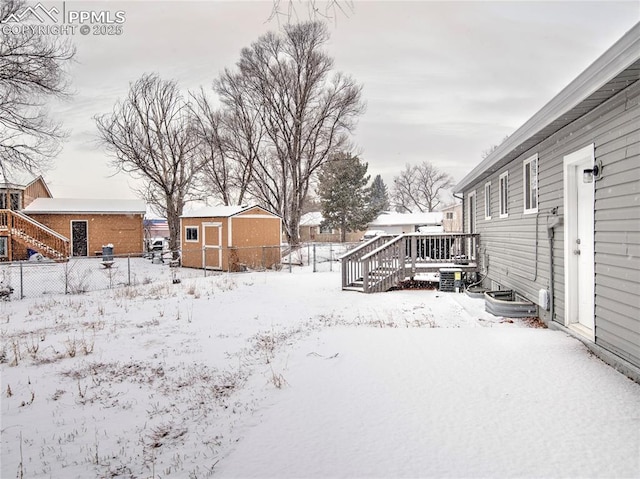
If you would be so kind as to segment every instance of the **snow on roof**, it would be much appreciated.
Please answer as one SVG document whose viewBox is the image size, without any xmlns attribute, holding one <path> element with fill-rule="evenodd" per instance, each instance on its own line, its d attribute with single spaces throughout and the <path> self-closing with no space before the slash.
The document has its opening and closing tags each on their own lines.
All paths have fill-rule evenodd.
<svg viewBox="0 0 640 479">
<path fill-rule="evenodd" d="M 233 216 L 241 212 L 256 207 L 254 206 L 240 206 L 235 205 L 231 206 L 214 206 L 201 208 L 196 210 L 183 213 L 181 217 L 186 218 L 215 217 L 228 217 Z"/>
<path fill-rule="evenodd" d="M 54 198 L 37 198 L 23 210 L 27 213 L 126 213 L 146 214 L 146 205 L 144 201 L 138 200 L 108 199 L 88 199 Z"/>
<path fill-rule="evenodd" d="M 300 222 L 300 226 L 319 226 L 324 220 L 321 212 L 310 212 L 301 216 Z"/>
<path fill-rule="evenodd" d="M 369 227 L 376 226 L 416 225 L 433 225 L 442 224 L 443 216 L 442 212 L 430 212 L 428 213 L 384 213 L 380 215 L 373 221 L 369 223 Z"/>
</svg>

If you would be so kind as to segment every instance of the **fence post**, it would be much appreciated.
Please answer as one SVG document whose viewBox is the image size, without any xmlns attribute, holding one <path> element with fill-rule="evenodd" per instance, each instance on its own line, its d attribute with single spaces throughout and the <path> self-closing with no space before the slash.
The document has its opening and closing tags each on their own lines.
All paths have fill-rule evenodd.
<svg viewBox="0 0 640 479">
<path fill-rule="evenodd" d="M 68 286 L 69 280 L 68 282 L 69 273 L 68 269 L 69 261 L 66 263 L 65 264 L 65 272 L 64 276 L 65 282 L 65 295 L 68 294 Z"/>
<path fill-rule="evenodd" d="M 128 286 L 131 286 L 131 274 L 130 257 L 130 253 L 127 257 L 127 261 L 128 277 Z"/>
<path fill-rule="evenodd" d="M 311 261 L 311 257 L 310 259 L 311 253 L 311 244 L 309 243 L 307 243 L 307 266 L 309 266 Z M 315 248 L 315 245 L 314 246 Z"/>
<path fill-rule="evenodd" d="M 23 284 L 24 286 L 23 277 L 23 264 L 24 263 L 20 262 L 20 299 L 24 299 L 24 293 Z"/>
<path fill-rule="evenodd" d="M 313 247 L 313 271 L 314 273 L 317 272 L 316 263 L 316 245 L 314 242 Z"/>
<path fill-rule="evenodd" d="M 289 272 L 291 273 L 292 271 L 292 258 L 293 248 L 290 246 L 289 250 L 288 263 Z"/>
<path fill-rule="evenodd" d="M 332 243 L 329 243 L 329 269 L 331 273 L 333 271 L 332 267 L 333 257 L 333 252 Z"/>
</svg>

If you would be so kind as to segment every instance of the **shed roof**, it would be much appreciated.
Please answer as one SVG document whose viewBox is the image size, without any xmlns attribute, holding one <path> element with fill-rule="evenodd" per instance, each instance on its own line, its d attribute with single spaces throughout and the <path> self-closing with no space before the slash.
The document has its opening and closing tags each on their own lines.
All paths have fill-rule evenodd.
<svg viewBox="0 0 640 479">
<path fill-rule="evenodd" d="M 59 198 L 37 198 L 23 210 L 26 213 L 58 214 L 71 213 L 119 214 L 146 214 L 146 205 L 144 201 L 138 200 L 108 199 L 81 199 Z"/>
<path fill-rule="evenodd" d="M 254 208 L 258 208 L 272 215 L 278 216 L 256 205 L 250 206 L 242 205 L 244 206 L 218 206 L 206 207 L 196 210 L 188 212 L 182 214 L 181 218 L 198 218 L 221 217 L 231 217 L 243 212 Z"/>
<path fill-rule="evenodd" d="M 594 109 L 640 79 L 640 22 L 633 27 L 619 40 L 530 119 L 510 136 L 458 183 L 454 189 L 454 193 L 461 193 L 470 185 L 487 177 L 496 172 L 505 165 L 561 129 Z"/>
<path fill-rule="evenodd" d="M 442 223 L 443 216 L 442 212 L 430 212 L 426 213 L 384 213 L 380 215 L 373 221 L 369 225 L 370 227 L 375 226 L 389 226 L 410 225 L 414 225 L 418 226 L 423 225 L 438 225 Z"/>
</svg>

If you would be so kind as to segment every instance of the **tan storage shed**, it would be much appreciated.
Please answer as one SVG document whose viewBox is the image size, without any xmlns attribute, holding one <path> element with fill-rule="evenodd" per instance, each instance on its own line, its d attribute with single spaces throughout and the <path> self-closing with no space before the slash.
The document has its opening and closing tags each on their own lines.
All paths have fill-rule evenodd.
<svg viewBox="0 0 640 479">
<path fill-rule="evenodd" d="M 182 265 L 186 267 L 228 271 L 240 271 L 246 268 L 255 269 L 270 268 L 280 263 L 280 253 L 282 224 L 280 217 L 258 206 L 219 206 L 209 207 L 181 215 L 181 234 Z"/>
</svg>

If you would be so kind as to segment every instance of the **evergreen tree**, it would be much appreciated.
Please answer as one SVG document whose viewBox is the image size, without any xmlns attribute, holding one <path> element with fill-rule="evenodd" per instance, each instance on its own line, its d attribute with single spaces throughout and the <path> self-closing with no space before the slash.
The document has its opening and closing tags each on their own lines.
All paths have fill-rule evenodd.
<svg viewBox="0 0 640 479">
<path fill-rule="evenodd" d="M 367 175 L 368 163 L 362 163 L 358 157 L 350 154 L 343 153 L 338 155 L 324 165 L 319 174 L 318 194 L 320 198 L 322 214 L 324 218 L 323 226 L 340 229 L 341 241 L 345 242 L 347 231 L 356 231 L 365 229 L 368 223 L 378 214 L 370 208 L 370 189 L 367 185 L 371 176 Z"/>
<path fill-rule="evenodd" d="M 388 211 L 390 207 L 389 197 L 387 187 L 379 174 L 374 179 L 371 186 L 371 192 L 370 207 L 375 213 L 375 217 L 384 211 Z"/>
</svg>

